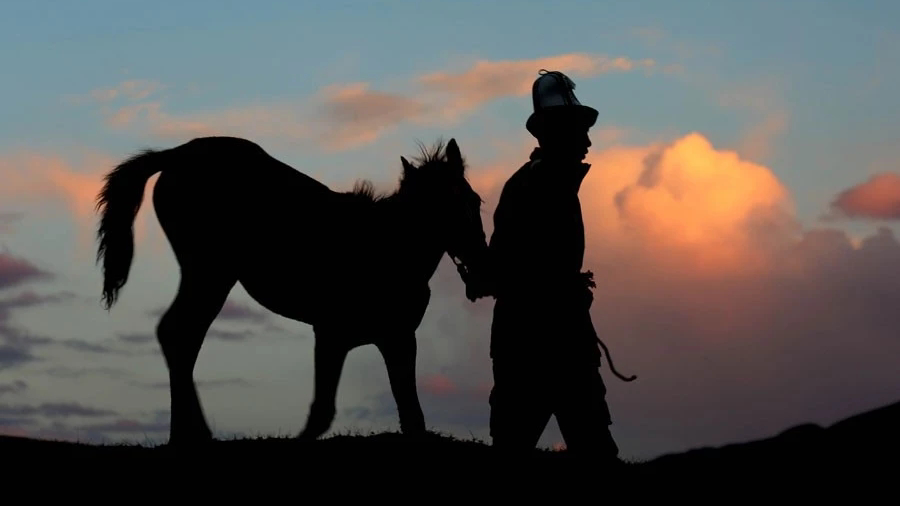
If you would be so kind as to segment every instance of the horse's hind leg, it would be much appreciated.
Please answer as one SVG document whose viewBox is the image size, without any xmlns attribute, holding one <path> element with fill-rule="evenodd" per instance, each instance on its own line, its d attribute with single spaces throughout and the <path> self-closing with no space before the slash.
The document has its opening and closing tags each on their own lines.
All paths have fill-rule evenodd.
<svg viewBox="0 0 900 506">
<path fill-rule="evenodd" d="M 426 427 L 423 413 L 417 393 L 416 374 L 416 365 L 417 345 L 415 333 L 405 333 L 390 337 L 376 344 L 384 359 L 388 374 L 391 390 L 397 406 L 401 430 L 405 435 L 420 435 L 425 433 Z"/>
<path fill-rule="evenodd" d="M 206 333 L 220 311 L 237 279 L 226 273 L 203 271 L 196 268 L 183 268 L 178 291 L 174 300 L 157 325 L 157 336 L 169 371 L 171 412 L 169 444 L 179 444 L 191 441 L 212 440 L 198 397 L 193 377 L 193 370 Z"/>
<path fill-rule="evenodd" d="M 336 395 L 343 367 L 350 349 L 345 336 L 335 331 L 316 328 L 315 333 L 314 364 L 314 394 L 305 426 L 297 438 L 304 440 L 313 440 L 325 433 L 330 427 L 336 414 Z"/>
</svg>

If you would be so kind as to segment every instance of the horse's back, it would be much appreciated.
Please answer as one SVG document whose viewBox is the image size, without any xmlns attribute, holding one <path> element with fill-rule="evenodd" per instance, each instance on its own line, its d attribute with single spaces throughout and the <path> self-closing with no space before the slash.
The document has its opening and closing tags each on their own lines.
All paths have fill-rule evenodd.
<svg viewBox="0 0 900 506">
<path fill-rule="evenodd" d="M 251 209 L 263 209 L 274 206 L 278 207 L 289 202 L 294 205 L 307 202 L 317 207 L 333 197 L 335 193 L 324 184 L 272 156 L 256 143 L 239 137 L 216 136 L 196 138 L 167 151 L 167 164 L 159 178 L 155 190 L 163 192 L 167 197 L 162 203 L 172 205 L 187 198 L 191 205 L 200 203 L 229 205 Z"/>
<path fill-rule="evenodd" d="M 315 241 L 326 228 L 319 222 L 329 215 L 328 209 L 336 193 L 320 182 L 273 157 L 254 142 L 237 137 L 200 137 L 166 151 L 165 165 L 154 187 L 153 204 L 160 223 L 173 245 L 194 248 L 199 244 L 212 248 L 220 248 L 223 242 L 255 244 L 258 249 L 263 242 L 269 243 L 264 248 L 278 247 L 299 234 Z"/>
</svg>

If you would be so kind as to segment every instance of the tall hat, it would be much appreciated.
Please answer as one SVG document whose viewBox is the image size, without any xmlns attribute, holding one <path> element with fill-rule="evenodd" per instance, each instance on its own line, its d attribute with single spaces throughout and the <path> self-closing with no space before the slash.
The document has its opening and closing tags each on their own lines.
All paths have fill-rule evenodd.
<svg viewBox="0 0 900 506">
<path fill-rule="evenodd" d="M 527 119 L 526 128 L 533 136 L 538 137 L 545 124 L 552 124 L 558 122 L 574 122 L 579 123 L 586 129 L 594 125 L 598 115 L 598 111 L 591 107 L 583 105 L 579 102 L 573 92 L 575 85 L 570 78 L 561 72 L 542 69 L 539 72 L 540 76 L 533 82 L 532 95 L 534 112 Z"/>
</svg>

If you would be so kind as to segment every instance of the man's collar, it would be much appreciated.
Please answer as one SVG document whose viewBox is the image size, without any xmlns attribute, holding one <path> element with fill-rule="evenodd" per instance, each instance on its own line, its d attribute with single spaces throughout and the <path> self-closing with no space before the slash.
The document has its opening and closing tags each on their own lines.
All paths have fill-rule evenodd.
<svg viewBox="0 0 900 506">
<path fill-rule="evenodd" d="M 566 165 L 573 165 L 575 166 L 564 167 L 561 163 L 556 161 L 551 158 L 546 157 L 544 153 L 540 147 L 535 147 L 531 153 L 529 158 L 531 162 L 545 161 L 549 166 L 549 170 L 556 171 L 560 171 L 562 174 L 571 176 L 570 182 L 574 187 L 574 191 L 578 191 L 583 180 L 592 165 L 586 163 L 578 163 L 572 164 L 566 163 Z"/>
</svg>

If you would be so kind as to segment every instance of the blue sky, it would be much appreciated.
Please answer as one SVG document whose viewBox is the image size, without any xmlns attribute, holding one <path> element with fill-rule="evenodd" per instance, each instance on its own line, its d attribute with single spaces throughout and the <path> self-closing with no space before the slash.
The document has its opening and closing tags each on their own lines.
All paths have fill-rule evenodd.
<svg viewBox="0 0 900 506">
<path fill-rule="evenodd" d="M 317 2 L 21 2 L 7 2 L 0 23 L 0 58 L 6 70 L 0 84 L 0 170 L 23 170 L 22 153 L 58 157 L 65 169 L 88 179 L 110 166 L 90 165 L 95 161 L 113 162 L 144 146 L 172 146 L 195 135 L 188 123 L 252 138 L 282 160 L 338 188 L 364 176 L 390 187 L 400 172 L 399 156 L 415 154 L 415 140 L 457 137 L 477 176 L 501 169 L 506 176 L 526 159 L 529 140 L 523 126 L 532 105 L 529 96 L 499 91 L 452 121 L 432 123 L 410 113 L 370 140 L 335 150 L 322 149 L 332 117 L 324 111 L 323 90 L 369 83 L 353 110 L 362 115 L 377 97 L 369 91 L 385 92 L 398 104 L 425 98 L 415 79 L 431 73 L 467 74 L 476 62 L 521 62 L 576 53 L 654 63 L 651 67 L 574 76 L 579 98 L 601 111 L 597 128 L 620 133 L 609 144 L 644 146 L 699 132 L 718 150 L 736 149 L 741 157 L 768 168 L 788 189 L 802 227 L 837 226 L 855 240 L 874 234 L 879 225 L 896 229 L 893 220 L 817 221 L 838 193 L 880 173 L 897 171 L 900 106 L 895 90 L 900 79 L 900 7 L 896 2 L 776 1 L 738 2 L 533 2 L 355 2 L 333 0 Z M 15 310 L 16 325 L 63 340 L 65 332 L 85 342 L 105 343 L 118 332 L 151 333 L 154 322 L 144 314 L 172 299 L 178 268 L 157 235 L 153 252 L 139 252 L 120 306 L 108 316 L 96 303 L 100 274 L 79 242 L 88 225 L 52 202 L 4 195 L 0 213 L 25 213 L 0 239 L 11 252 L 61 276 L 34 290 L 69 290 L 85 297 L 83 303 Z M 250 378 L 256 386 L 209 387 L 209 406 L 228 431 L 298 430 L 311 388 L 309 340 L 289 339 L 306 328 L 273 318 L 288 331 L 251 341 L 220 342 L 202 354 L 197 375 L 236 380 Z M 19 379 L 30 385 L 15 402 L 40 403 L 59 393 L 84 404 L 111 402 L 138 410 L 166 409 L 166 390 L 138 389 L 102 373 L 78 376 L 86 383 L 58 387 L 44 369 L 0 369 L 0 385 Z M 422 374 L 465 375 L 458 362 L 471 352 L 445 343 L 448 314 L 468 322 L 458 282 L 445 275 L 425 331 Z M 343 407 L 355 413 L 385 391 L 384 375 L 374 352 L 360 349 L 342 383 Z M 704 440 L 701 432 L 662 441 L 639 431 L 624 433 L 626 453 L 650 455 Z M 151 354 L 120 366 L 158 379 L 163 372 L 161 357 Z M 70 349 L 59 350 L 57 359 L 96 372 L 101 354 L 86 357 Z M 434 398 L 434 413 L 452 412 L 452 402 L 464 402 L 484 421 L 482 401 Z M 484 312 L 469 322 L 477 328 L 467 339 L 484 339 Z M 118 125 L 110 119 L 132 106 L 138 112 Z M 259 389 L 239 405 L 229 400 L 250 388 Z M 126 81 L 141 83 L 131 99 L 121 86 Z M 110 101 L 98 100 L 100 90 L 120 90 Z M 468 97 L 479 90 L 458 88 L 450 98 Z M 544 441 L 549 445 L 560 439 L 551 429 Z M 722 433 L 725 440 L 745 433 Z M 236 300 L 249 301 L 237 288 Z M 279 134 L 297 130 L 297 138 Z"/>
<path fill-rule="evenodd" d="M 707 3 L 621 2 L 517 2 L 514 9 L 507 3 L 326 2 L 264 2 L 252 5 L 234 2 L 146 3 L 128 2 L 17 2 L 6 5 L 8 14 L 0 23 L 0 54 L 10 70 L 0 89 L 8 98 L 0 128 L 0 146 L 88 146 L 123 153 L 144 139 L 117 135 L 102 128 L 92 108 L 67 105 L 63 99 L 130 79 L 151 79 L 167 86 L 167 106 L 176 113 L 301 98 L 331 83 L 366 81 L 387 90 L 396 81 L 425 72 L 464 66 L 473 59 L 523 59 L 582 51 L 654 59 L 662 65 L 684 65 L 684 75 L 647 79 L 633 73 L 579 83 L 579 91 L 601 109 L 601 122 L 628 126 L 645 135 L 693 129 L 705 132 L 716 144 L 731 141 L 755 119 L 751 110 L 717 107 L 714 94 L 738 87 L 765 88 L 789 116 L 787 129 L 777 140 L 771 164 L 797 193 L 805 217 L 819 212 L 822 196 L 802 188 L 805 177 L 815 177 L 831 191 L 866 173 L 866 153 L 847 161 L 846 151 L 866 151 L 866 145 L 887 146 L 896 134 L 898 106 L 889 85 L 898 78 L 895 32 L 898 7 L 890 2 L 729 2 Z M 527 100 L 513 99 L 488 105 L 483 112 L 496 115 L 506 128 L 519 128 L 529 105 Z M 283 151 L 296 163 L 325 163 L 315 153 Z M 397 131 L 404 141 L 419 132 Z"/>
</svg>

